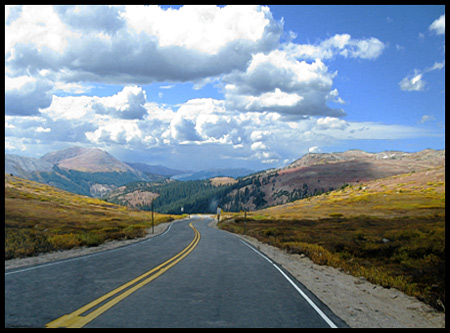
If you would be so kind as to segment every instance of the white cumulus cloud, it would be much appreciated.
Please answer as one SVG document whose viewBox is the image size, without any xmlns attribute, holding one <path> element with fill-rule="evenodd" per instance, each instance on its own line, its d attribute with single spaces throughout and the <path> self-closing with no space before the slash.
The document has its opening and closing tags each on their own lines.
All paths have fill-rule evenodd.
<svg viewBox="0 0 450 333">
<path fill-rule="evenodd" d="M 443 14 L 437 19 L 429 26 L 429 29 L 439 35 L 444 35 L 445 33 L 445 14 Z"/>
</svg>

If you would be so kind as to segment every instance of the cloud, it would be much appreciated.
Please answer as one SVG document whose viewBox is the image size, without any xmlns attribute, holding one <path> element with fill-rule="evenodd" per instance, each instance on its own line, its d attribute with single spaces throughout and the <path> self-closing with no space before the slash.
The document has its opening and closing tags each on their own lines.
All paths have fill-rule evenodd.
<svg viewBox="0 0 450 333">
<path fill-rule="evenodd" d="M 39 108 L 44 108 L 50 106 L 52 99 L 51 91 L 52 83 L 45 79 L 27 76 L 10 77 L 6 74 L 5 79 L 5 115 L 19 115 L 26 116 L 39 114 Z"/>
<path fill-rule="evenodd" d="M 21 6 L 20 9 L 13 7 L 4 15 L 8 15 L 7 22 L 9 21 L 5 28 L 5 52 L 12 58 L 19 56 L 15 53 L 17 45 L 29 45 L 41 52 L 45 48 L 60 53 L 64 51 L 69 43 L 69 39 L 80 37 L 76 33 L 72 32 L 60 19 L 52 6 L 34 5 L 28 6 Z M 14 12 L 15 14 L 12 18 L 11 14 Z"/>
<path fill-rule="evenodd" d="M 420 121 L 418 122 L 421 124 L 422 124 L 429 121 L 436 120 L 434 116 L 430 115 L 423 115 Z"/>
<path fill-rule="evenodd" d="M 415 74 L 411 76 L 408 76 L 402 79 L 399 83 L 400 89 L 404 91 L 423 91 L 425 88 L 425 83 L 422 79 L 423 74 L 418 72 L 419 71 L 415 71 Z"/>
<path fill-rule="evenodd" d="M 177 10 L 173 9 L 165 10 L 157 6 L 127 6 L 121 15 L 126 21 L 129 27 L 133 29 L 138 34 L 142 32 L 150 36 L 155 36 L 160 47 L 177 46 L 211 55 L 217 54 L 230 43 L 237 41 L 247 41 L 251 43 L 256 43 L 263 39 L 266 27 L 272 19 L 270 11 L 267 7 L 251 6 L 229 6 L 221 8 L 216 6 L 185 6 Z M 184 29 L 174 29 L 180 26 Z"/>
<path fill-rule="evenodd" d="M 445 35 L 445 14 L 443 14 L 437 19 L 429 26 L 429 30 L 439 35 Z"/>
<path fill-rule="evenodd" d="M 329 59 L 339 55 L 345 57 L 367 59 L 374 59 L 379 57 L 383 51 L 385 47 L 384 43 L 374 37 L 363 39 L 354 39 L 348 34 L 337 34 L 315 45 L 307 44 L 298 44 L 288 43 L 285 48 L 294 53 L 296 57 L 306 59 Z"/>
<path fill-rule="evenodd" d="M 46 108 L 40 109 L 40 113 L 45 116 L 54 120 L 61 119 L 69 120 L 80 119 L 88 119 L 92 120 L 92 116 L 94 112 L 92 109 L 94 102 L 95 98 L 90 96 L 68 96 L 62 97 L 53 95 L 51 105 Z"/>
<path fill-rule="evenodd" d="M 100 126 L 94 131 L 85 133 L 87 139 L 94 143 L 109 143 L 120 144 L 122 145 L 140 141 L 142 138 L 142 133 L 139 128 L 136 120 L 111 119 L 107 119 L 100 122 Z"/>
<path fill-rule="evenodd" d="M 185 6 L 178 9 L 166 9 L 156 6 L 12 6 L 5 9 L 5 147 L 18 150 L 28 147 L 36 154 L 44 149 L 60 149 L 74 143 L 106 148 L 112 151 L 133 151 L 162 163 L 168 161 L 181 168 L 198 167 L 195 156 L 206 162 L 232 158 L 251 167 L 262 163 L 272 166 L 295 158 L 309 151 L 317 151 L 338 141 L 360 139 L 392 139 L 417 137 L 426 133 L 410 127 L 366 122 L 350 122 L 340 118 L 347 114 L 340 108 L 345 104 L 333 82 L 338 72 L 329 70 L 326 61 L 335 57 L 366 60 L 380 57 L 386 45 L 374 37 L 356 39 L 348 34 L 338 34 L 314 44 L 294 44 L 295 33 L 289 33 L 289 41 L 280 43 L 283 32 L 283 21 L 276 21 L 266 6 Z M 171 106 L 150 99 L 146 85 L 154 82 L 162 84 L 154 94 L 162 98 L 179 83 L 190 81 L 197 97 L 224 96 L 213 98 L 188 98 Z M 403 89 L 422 90 L 423 76 L 430 71 L 443 69 L 445 60 L 407 77 Z M 117 84 L 120 88 L 112 93 L 100 96 L 96 92 L 109 84 Z M 220 94 L 202 95 L 208 89 L 218 89 Z"/>
<path fill-rule="evenodd" d="M 147 100 L 146 93 L 141 87 L 135 86 L 125 86 L 123 90 L 112 96 L 108 97 L 96 98 L 92 106 L 95 111 L 100 114 L 105 114 L 124 119 L 142 119 L 147 112 L 144 106 Z"/>
<path fill-rule="evenodd" d="M 121 16 L 117 8 L 110 6 L 91 5 L 87 6 L 81 6 L 66 5 L 62 6 L 54 6 L 55 11 L 61 20 L 63 22 L 76 31 L 85 32 L 102 32 L 106 34 L 111 35 L 115 33 L 122 28 L 123 28 L 126 23 Z"/>
<path fill-rule="evenodd" d="M 253 111 L 261 112 L 270 111 L 300 117 L 315 115 L 344 116 L 345 112 L 341 109 L 332 109 L 327 105 L 328 97 L 332 89 L 333 79 L 336 73 L 329 73 L 326 65 L 319 59 L 309 63 L 305 61 L 298 61 L 287 52 L 282 50 L 276 50 L 267 54 L 259 53 L 255 54 L 245 72 L 236 72 L 223 76 L 224 90 L 228 108 L 246 112 Z"/>
<path fill-rule="evenodd" d="M 427 83 L 423 79 L 424 74 L 433 71 L 440 70 L 445 67 L 445 60 L 442 62 L 435 62 L 433 66 L 426 68 L 422 71 L 415 69 L 413 75 L 410 75 L 402 79 L 399 83 L 400 89 L 404 91 L 424 91 Z"/>
<path fill-rule="evenodd" d="M 445 58 L 444 61 L 440 62 L 435 62 L 433 66 L 429 67 L 424 69 L 424 72 L 430 72 L 436 70 L 440 70 L 445 67 Z"/>
<path fill-rule="evenodd" d="M 323 118 L 318 118 L 316 124 L 318 129 L 337 129 L 344 130 L 349 126 L 348 122 L 344 121 L 344 120 L 333 117 L 325 117 Z"/>
<path fill-rule="evenodd" d="M 321 151 L 319 147 L 317 146 L 313 146 L 309 148 L 308 151 L 310 153 L 319 153 Z"/>
<path fill-rule="evenodd" d="M 237 68 L 244 69 L 254 52 L 271 50 L 277 46 L 282 32 L 282 25 L 274 20 L 268 8 L 257 6 L 236 7 L 192 6 L 164 10 L 156 6 L 100 6 L 67 6 L 62 7 L 36 6 L 23 6 L 20 16 L 6 27 L 5 64 L 15 76 L 22 75 L 27 72 L 37 72 L 47 69 L 58 81 L 69 82 L 98 82 L 122 84 L 141 84 L 160 81 L 183 82 L 201 80 L 230 72 Z"/>
</svg>

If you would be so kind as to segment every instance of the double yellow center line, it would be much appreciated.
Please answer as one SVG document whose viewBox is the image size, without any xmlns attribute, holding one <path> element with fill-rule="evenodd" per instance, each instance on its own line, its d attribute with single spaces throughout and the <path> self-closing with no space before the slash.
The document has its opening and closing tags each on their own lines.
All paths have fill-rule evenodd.
<svg viewBox="0 0 450 333">
<path fill-rule="evenodd" d="M 175 265 L 189 254 L 197 245 L 200 239 L 200 234 L 191 222 L 189 225 L 195 232 L 195 236 L 191 243 L 184 249 L 173 257 L 158 266 L 123 285 L 117 288 L 75 311 L 54 320 L 46 325 L 47 328 L 56 328 L 61 327 L 74 328 L 78 328 L 82 327 L 115 305 L 165 272 Z M 91 312 L 92 308 L 97 308 L 92 311 Z"/>
</svg>

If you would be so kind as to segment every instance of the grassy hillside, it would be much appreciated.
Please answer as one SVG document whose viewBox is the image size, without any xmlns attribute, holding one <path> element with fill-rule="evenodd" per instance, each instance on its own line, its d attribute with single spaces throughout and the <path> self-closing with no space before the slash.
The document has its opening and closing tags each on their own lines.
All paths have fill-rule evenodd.
<svg viewBox="0 0 450 333">
<path fill-rule="evenodd" d="M 221 206 L 225 211 L 258 210 L 302 199 L 338 189 L 347 184 L 355 184 L 411 172 L 418 172 L 433 167 L 443 166 L 445 162 L 445 150 L 435 151 L 437 150 L 428 149 L 423 151 L 415 153 L 391 152 L 371 153 L 355 150 L 351 150 L 341 153 L 311 153 L 304 156 L 287 167 L 280 169 L 267 170 L 242 178 L 239 185 L 234 187 L 221 202 Z"/>
<path fill-rule="evenodd" d="M 146 235 L 146 229 L 151 227 L 151 212 L 140 211 L 112 204 L 101 200 L 74 194 L 50 186 L 16 177 L 5 175 L 5 259 L 30 256 L 36 255 L 40 253 L 73 248 L 79 246 L 95 246 L 109 240 L 141 237 Z M 159 214 L 155 214 L 155 225 L 164 222 L 170 221 L 177 217 Z"/>
<path fill-rule="evenodd" d="M 248 213 L 246 225 L 242 214 L 226 214 L 228 219 L 219 224 L 221 228 L 238 233 L 246 233 L 262 241 L 294 253 L 306 255 L 316 263 L 334 266 L 356 276 L 362 276 L 374 283 L 388 288 L 394 287 L 420 299 L 440 310 L 445 310 L 445 167 L 441 167 L 419 172 L 413 172 L 350 186 L 344 186 L 338 190 L 283 205 Z"/>
</svg>

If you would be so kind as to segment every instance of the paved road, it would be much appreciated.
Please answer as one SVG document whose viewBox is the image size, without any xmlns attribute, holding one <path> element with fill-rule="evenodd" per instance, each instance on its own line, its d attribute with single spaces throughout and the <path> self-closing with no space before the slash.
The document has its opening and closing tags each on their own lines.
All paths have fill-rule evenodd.
<svg viewBox="0 0 450 333">
<path fill-rule="evenodd" d="M 5 327 L 81 326 L 86 327 L 334 327 L 346 327 L 345 323 L 337 317 L 292 277 L 240 239 L 228 233 L 207 226 L 211 219 L 200 217 L 173 223 L 168 231 L 160 235 L 132 245 L 83 257 L 9 271 L 5 272 Z"/>
</svg>

